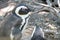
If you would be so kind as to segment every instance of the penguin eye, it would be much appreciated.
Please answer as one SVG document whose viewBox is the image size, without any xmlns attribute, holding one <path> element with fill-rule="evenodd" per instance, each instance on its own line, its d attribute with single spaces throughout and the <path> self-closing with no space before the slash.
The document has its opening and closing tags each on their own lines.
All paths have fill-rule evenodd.
<svg viewBox="0 0 60 40">
<path fill-rule="evenodd" d="M 21 8 L 18 13 L 21 15 L 25 15 L 28 14 L 29 10 L 27 9 L 23 9 Z"/>
</svg>

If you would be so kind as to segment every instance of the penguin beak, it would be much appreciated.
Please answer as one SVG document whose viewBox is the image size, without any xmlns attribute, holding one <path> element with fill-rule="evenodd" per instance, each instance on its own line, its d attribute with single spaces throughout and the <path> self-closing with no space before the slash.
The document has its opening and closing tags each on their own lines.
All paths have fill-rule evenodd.
<svg viewBox="0 0 60 40">
<path fill-rule="evenodd" d="M 30 9 L 29 15 L 30 15 L 34 13 L 34 9 Z"/>
<path fill-rule="evenodd" d="M 34 12 L 29 12 L 29 16 L 30 15 Z"/>
</svg>

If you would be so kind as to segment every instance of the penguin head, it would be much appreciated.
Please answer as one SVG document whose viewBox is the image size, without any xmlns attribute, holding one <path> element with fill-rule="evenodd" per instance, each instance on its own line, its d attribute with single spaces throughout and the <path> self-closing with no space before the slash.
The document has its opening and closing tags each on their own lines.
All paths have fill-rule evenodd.
<svg viewBox="0 0 60 40">
<path fill-rule="evenodd" d="M 25 15 L 27 14 L 32 10 L 29 9 L 27 5 L 21 4 L 16 8 L 15 13 L 17 13 L 21 15 Z"/>
<path fill-rule="evenodd" d="M 14 13 L 18 16 L 22 17 L 26 17 L 30 15 L 31 10 L 30 9 L 27 5 L 23 4 L 18 5 L 14 10 Z"/>
</svg>

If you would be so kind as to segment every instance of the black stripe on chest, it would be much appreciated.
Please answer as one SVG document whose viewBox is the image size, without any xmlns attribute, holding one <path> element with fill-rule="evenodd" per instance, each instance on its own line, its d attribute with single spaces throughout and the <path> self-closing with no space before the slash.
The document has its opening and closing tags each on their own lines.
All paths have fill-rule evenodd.
<svg viewBox="0 0 60 40">
<path fill-rule="evenodd" d="M 21 30 L 22 31 L 24 27 L 25 26 L 27 21 L 29 20 L 26 20 L 30 17 L 29 16 L 25 18 L 25 22 L 22 27 Z"/>
</svg>

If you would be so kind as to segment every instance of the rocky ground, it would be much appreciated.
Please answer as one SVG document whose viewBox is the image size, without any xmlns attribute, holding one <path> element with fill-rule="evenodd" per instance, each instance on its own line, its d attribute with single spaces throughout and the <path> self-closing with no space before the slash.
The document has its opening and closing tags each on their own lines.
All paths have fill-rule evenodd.
<svg viewBox="0 0 60 40">
<path fill-rule="evenodd" d="M 2 24 L 6 16 L 8 16 L 11 13 L 11 11 L 9 11 L 8 12 L 6 11 L 6 12 L 4 12 L 4 14 L 3 14 L 3 11 L 1 11 L 1 9 L 2 9 L 12 4 L 11 3 L 13 3 L 14 6 L 16 6 L 17 4 L 19 4 L 19 3 L 26 3 L 26 5 L 28 5 L 33 10 L 32 14 L 30 15 L 30 18 L 26 30 L 25 30 L 25 34 L 23 35 L 24 37 L 22 38 L 22 40 L 26 39 L 31 33 L 33 31 L 34 28 L 32 27 L 35 26 L 36 23 L 37 25 L 42 28 L 45 34 L 45 37 L 47 40 L 59 40 L 60 39 L 60 21 L 59 21 L 60 20 L 60 14 L 57 11 L 59 11 L 60 10 L 59 7 L 56 7 L 54 8 L 54 7 L 50 7 L 44 4 L 38 4 L 38 3 L 34 3 L 33 1 L 30 0 L 28 1 L 28 0 L 22 0 L 18 2 L 17 0 L 10 0 L 10 1 L 6 0 L 6 2 L 2 0 L 1 0 L 2 2 L 0 2 L 1 5 L 3 3 L 3 5 L 0 6 L 0 14 L 1 16 L 0 16 L 0 19 L 1 21 L 0 21 L 0 24 Z M 7 27 L 6 29 L 8 29 L 7 31 L 5 30 L 5 27 L 0 27 L 0 40 L 5 40 L 6 39 L 6 40 L 9 40 L 9 38 L 8 37 L 2 37 L 2 36 L 9 36 L 9 33 L 7 33 L 7 31 L 10 31 L 9 27 Z M 41 2 L 41 3 L 45 3 L 40 1 L 39 3 Z M 5 31 L 2 31 L 2 30 L 5 30 Z M 36 2 L 38 2 L 37 0 Z M 27 34 L 26 32 L 28 32 Z M 55 10 L 55 9 L 57 9 Z M 29 29 L 31 29 L 29 30 Z M 5 4 L 6 3 L 6 4 Z M 33 6 L 32 5 L 33 5 Z M 27 30 L 28 30 L 28 31 Z M 30 30 L 31 30 L 31 31 Z M 6 32 L 5 31 L 6 31 Z M 30 31 L 30 32 L 29 32 Z M 27 36 L 26 36 L 27 35 Z"/>
</svg>

